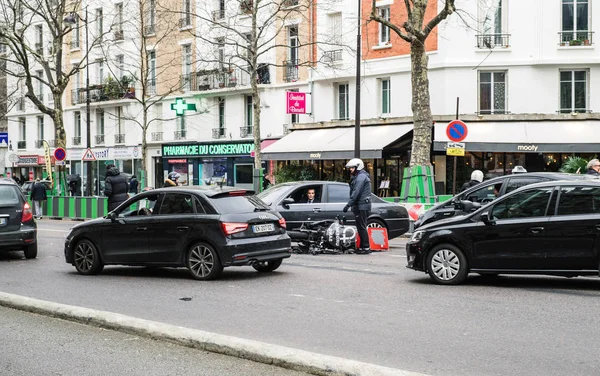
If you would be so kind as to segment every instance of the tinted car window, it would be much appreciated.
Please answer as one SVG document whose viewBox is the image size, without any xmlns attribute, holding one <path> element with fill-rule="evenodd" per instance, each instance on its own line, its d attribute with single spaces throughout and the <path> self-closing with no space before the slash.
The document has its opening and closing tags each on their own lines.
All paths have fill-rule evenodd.
<svg viewBox="0 0 600 376">
<path fill-rule="evenodd" d="M 546 211 L 550 197 L 554 188 L 551 187 L 528 190 L 515 194 L 499 202 L 492 210 L 493 216 L 497 219 L 522 218 L 537 217 L 546 215 Z"/>
<path fill-rule="evenodd" d="M 192 198 L 189 194 L 171 193 L 167 193 L 164 198 L 160 206 L 159 213 L 160 215 L 169 214 L 194 214 L 193 202 Z"/>
<path fill-rule="evenodd" d="M 158 194 L 153 194 L 136 200 L 132 202 L 127 206 L 120 211 L 118 215 L 120 217 L 128 217 L 142 215 L 148 215 L 152 214 L 152 211 L 159 196 Z"/>
<path fill-rule="evenodd" d="M 465 195 L 465 199 L 473 202 L 492 201 L 497 197 L 494 194 L 494 184 L 492 183 L 484 186 L 472 192 Z"/>
<path fill-rule="evenodd" d="M 3 185 L 1 186 L 0 187 L 0 205 L 7 205 L 5 206 L 11 205 L 15 205 L 19 204 L 19 199 L 18 192 L 13 185 Z"/>
<path fill-rule="evenodd" d="M 290 187 L 287 185 L 280 185 L 278 186 L 274 186 L 270 187 L 264 191 L 256 195 L 258 197 L 263 201 L 269 205 L 279 198 L 279 196 L 283 194 Z"/>
<path fill-rule="evenodd" d="M 520 177 L 518 178 L 513 178 L 509 179 L 509 180 L 506 187 L 505 194 L 515 190 L 521 187 L 532 184 L 541 182 L 548 181 L 549 179 L 538 177 Z"/>
<path fill-rule="evenodd" d="M 600 213 L 600 188 L 590 187 L 561 187 L 558 209 L 558 215 L 568 215 L 585 214 Z"/>
<path fill-rule="evenodd" d="M 350 190 L 349 186 L 332 184 L 328 186 L 328 203 L 344 203 L 348 202 Z"/>
<path fill-rule="evenodd" d="M 269 210 L 269 207 L 261 200 L 255 196 L 222 196 L 215 198 L 211 198 L 210 201 L 217 209 L 218 213 L 223 214 L 250 213 L 256 211 Z"/>
</svg>

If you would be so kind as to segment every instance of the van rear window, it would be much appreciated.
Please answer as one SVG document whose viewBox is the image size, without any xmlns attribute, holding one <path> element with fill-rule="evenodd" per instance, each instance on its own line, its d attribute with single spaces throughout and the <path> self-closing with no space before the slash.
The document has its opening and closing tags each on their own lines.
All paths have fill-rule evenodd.
<svg viewBox="0 0 600 376">
<path fill-rule="evenodd" d="M 15 205 L 19 204 L 19 196 L 17 190 L 17 188 L 11 185 L 2 185 L 0 188 L 0 205 L 4 206 L 11 205 Z"/>
</svg>

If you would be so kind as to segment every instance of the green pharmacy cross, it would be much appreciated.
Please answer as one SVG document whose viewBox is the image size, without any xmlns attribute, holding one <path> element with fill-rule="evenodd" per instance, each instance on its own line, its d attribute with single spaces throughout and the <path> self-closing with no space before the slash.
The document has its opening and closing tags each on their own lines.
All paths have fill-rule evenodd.
<svg viewBox="0 0 600 376">
<path fill-rule="evenodd" d="M 176 111 L 176 115 L 179 116 L 183 116 L 185 111 L 197 111 L 196 108 L 196 104 L 186 103 L 184 99 L 180 98 L 176 98 L 176 102 L 171 104 L 171 109 Z"/>
</svg>

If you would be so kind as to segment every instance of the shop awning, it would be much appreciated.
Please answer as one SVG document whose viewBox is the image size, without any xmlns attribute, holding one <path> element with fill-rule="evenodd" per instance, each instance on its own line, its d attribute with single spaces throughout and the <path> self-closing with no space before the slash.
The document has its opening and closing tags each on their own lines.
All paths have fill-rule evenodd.
<svg viewBox="0 0 600 376">
<path fill-rule="evenodd" d="M 596 135 L 600 122 L 596 120 L 570 120 L 566 121 L 492 122 L 475 122 L 467 123 L 468 134 L 464 141 L 466 151 L 481 152 L 507 152 L 522 153 L 563 152 L 567 153 L 582 152 L 597 153 L 600 149 L 600 144 Z M 446 134 L 447 124 L 435 124 L 434 139 L 434 151 L 445 151 L 447 143 L 451 142 Z"/>
<path fill-rule="evenodd" d="M 263 150 L 262 156 L 263 160 L 300 160 L 323 159 L 350 159 L 354 157 L 355 127 L 342 127 L 338 128 L 308 129 L 294 131 Z M 393 143 L 407 133 L 412 130 L 412 124 L 396 125 L 361 126 L 361 146 L 361 159 L 374 159 L 382 157 L 382 151 L 385 146 Z"/>
</svg>

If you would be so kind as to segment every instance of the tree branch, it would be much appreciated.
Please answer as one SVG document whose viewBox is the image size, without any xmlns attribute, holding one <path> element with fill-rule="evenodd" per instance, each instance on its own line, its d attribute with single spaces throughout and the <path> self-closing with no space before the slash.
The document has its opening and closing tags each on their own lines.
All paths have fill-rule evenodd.
<svg viewBox="0 0 600 376">
<path fill-rule="evenodd" d="M 423 40 L 428 37 L 432 30 L 443 20 L 456 11 L 455 0 L 445 0 L 445 4 L 444 9 L 437 14 L 433 19 L 428 22 L 426 26 L 422 32 Z"/>
<path fill-rule="evenodd" d="M 372 8 L 369 20 L 372 20 L 380 23 L 394 31 L 399 37 L 409 43 L 412 43 L 413 38 L 405 33 L 397 26 L 389 21 L 384 19 L 377 14 L 376 0 L 372 0 Z"/>
</svg>

